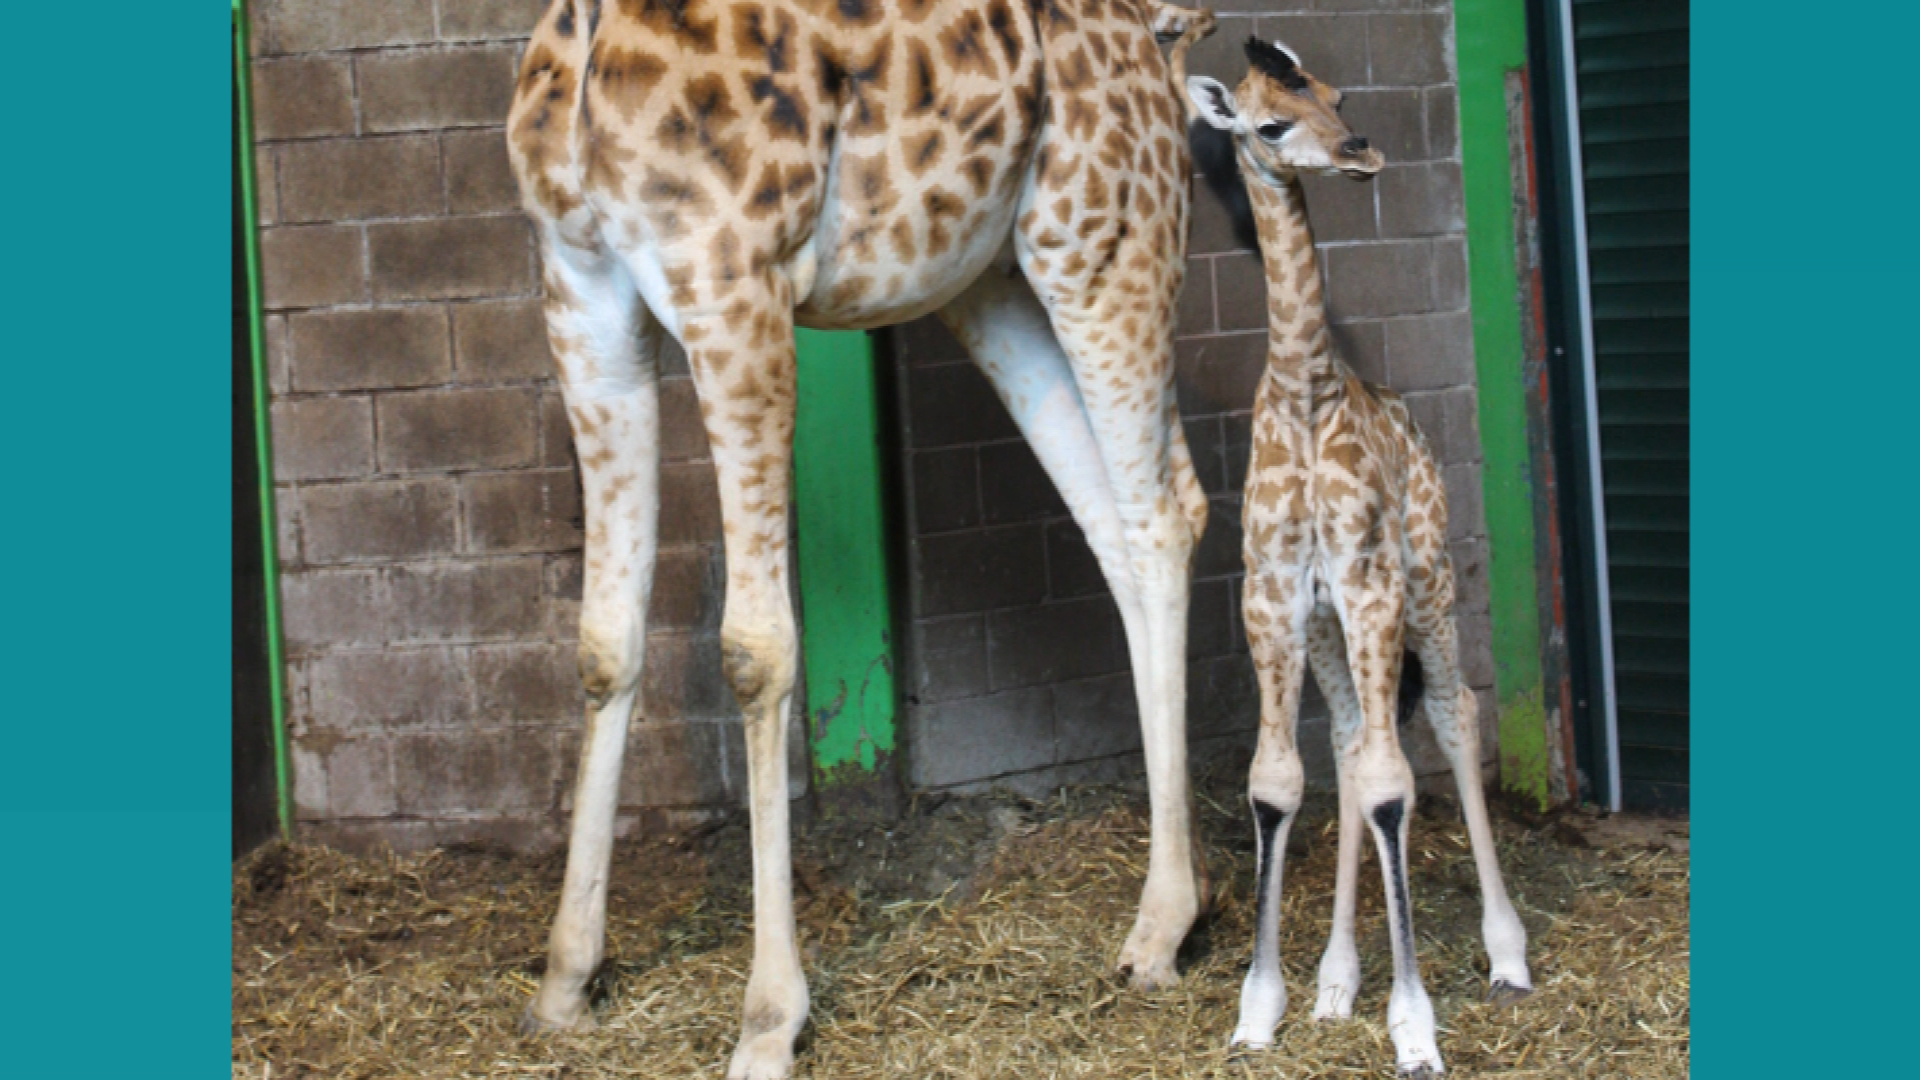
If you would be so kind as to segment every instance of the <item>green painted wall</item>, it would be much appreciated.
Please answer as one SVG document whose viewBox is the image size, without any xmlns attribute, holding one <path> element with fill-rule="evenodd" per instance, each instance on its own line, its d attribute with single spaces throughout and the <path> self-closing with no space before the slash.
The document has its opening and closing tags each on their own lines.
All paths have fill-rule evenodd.
<svg viewBox="0 0 1920 1080">
<path fill-rule="evenodd" d="M 1530 475 L 1520 302 L 1517 275 L 1509 124 L 1505 92 L 1506 74 L 1526 66 L 1527 28 L 1522 0 L 1456 0 L 1455 11 L 1463 172 L 1489 556 L 1492 646 L 1495 661 L 1502 785 L 1511 791 L 1547 802 L 1551 777 L 1536 586 L 1533 483 Z"/>
<path fill-rule="evenodd" d="M 797 330 L 798 400 L 795 441 L 796 519 L 809 730 L 816 783 L 825 787 L 872 777 L 895 750 L 897 708 L 886 556 L 882 468 L 874 352 L 866 333 L 831 333 Z"/>
</svg>

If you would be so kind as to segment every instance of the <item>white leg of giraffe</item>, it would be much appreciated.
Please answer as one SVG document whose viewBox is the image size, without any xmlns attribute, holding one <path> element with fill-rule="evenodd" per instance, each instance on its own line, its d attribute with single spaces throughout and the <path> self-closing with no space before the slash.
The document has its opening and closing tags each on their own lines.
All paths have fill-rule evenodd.
<svg viewBox="0 0 1920 1080">
<path fill-rule="evenodd" d="M 1405 584 L 1398 551 L 1384 546 L 1364 556 L 1338 562 L 1325 571 L 1346 634 L 1348 659 L 1363 717 L 1359 742 L 1346 773 L 1347 787 L 1374 837 L 1384 880 L 1393 964 L 1393 985 L 1389 1001 L 1388 1024 L 1401 1076 L 1427 1078 L 1445 1072 L 1437 1046 L 1433 1008 L 1419 974 L 1409 886 L 1407 841 L 1414 802 L 1414 776 L 1399 744 L 1396 724 L 1398 683 L 1403 652 Z"/>
<path fill-rule="evenodd" d="M 1278 950 L 1285 841 L 1303 797 L 1304 773 L 1295 738 L 1305 667 L 1305 632 L 1312 601 L 1302 575 L 1287 567 L 1250 568 L 1244 585 L 1243 614 L 1260 688 L 1260 726 L 1256 752 L 1249 771 L 1249 798 L 1256 828 L 1257 856 L 1255 939 L 1251 963 L 1242 988 L 1239 1019 L 1230 1043 L 1258 1047 L 1269 1045 L 1286 1008 L 1287 994 Z"/>
<path fill-rule="evenodd" d="M 782 272 L 732 284 L 711 311 L 677 312 L 675 320 L 696 383 L 714 460 L 725 535 L 726 591 L 722 629 L 723 667 L 742 712 L 747 748 L 754 901 L 754 955 L 743 1006 L 741 1034 L 727 1073 L 729 1080 L 776 1080 L 789 1074 L 793 1042 L 807 1019 L 809 999 L 797 944 L 792 897 L 787 740 L 791 699 L 798 663 L 798 636 L 789 593 L 789 528 L 796 373 L 791 288 Z"/>
<path fill-rule="evenodd" d="M 656 360 L 665 337 L 619 262 L 607 254 L 570 245 L 549 228 L 543 234 L 548 329 L 580 461 L 587 529 L 580 639 L 580 667 L 589 704 L 560 907 L 552 925 L 547 969 L 525 1021 L 528 1027 L 564 1029 L 591 1025 L 585 987 L 603 956 L 607 878 L 622 759 L 644 658 L 645 624 L 657 544 L 659 431 Z"/>
<path fill-rule="evenodd" d="M 1356 890 L 1364 825 L 1346 773 L 1357 747 L 1363 718 L 1346 657 L 1346 642 L 1336 616 L 1318 612 L 1308 621 L 1307 652 L 1314 677 L 1330 707 L 1332 738 L 1339 794 L 1338 849 L 1334 908 L 1330 936 L 1318 970 L 1318 994 L 1313 1015 L 1316 1020 L 1349 1017 L 1360 988 L 1361 970 L 1355 938 Z"/>
<path fill-rule="evenodd" d="M 1175 982 L 1174 953 L 1199 908 L 1205 869 L 1196 863 L 1188 805 L 1184 715 L 1186 558 L 1192 547 L 1191 523 L 1204 524 L 1204 500 L 1166 498 L 1166 521 L 1181 532 L 1157 557 L 1136 557 L 1097 427 L 1074 368 L 1048 314 L 1025 280 L 992 268 L 940 313 L 993 383 L 1082 528 L 1112 590 L 1125 625 L 1142 721 L 1153 815 L 1149 868 L 1139 919 L 1119 962 L 1143 985 L 1162 986 Z M 1141 568 L 1158 584 L 1143 588 Z M 1157 427 L 1174 413 L 1167 407 Z M 1163 428 L 1162 446 L 1172 450 Z M 1177 623 L 1177 640 L 1168 626 Z"/>
<path fill-rule="evenodd" d="M 1056 337 L 1068 356 L 1122 526 L 1134 586 L 1140 598 L 1143 647 L 1134 648 L 1141 660 L 1141 722 L 1151 810 L 1149 865 L 1136 922 L 1115 963 L 1141 989 L 1165 988 L 1177 983 L 1176 952 L 1201 910 L 1202 898 L 1192 828 L 1186 731 L 1186 646 L 1191 559 L 1197 540 L 1184 513 L 1174 470 L 1167 402 L 1172 393 L 1171 326 L 1151 328 L 1145 340 L 1129 343 L 1110 334 L 1114 317 L 1101 306 L 1118 302 L 1107 296 L 1084 306 L 1063 304 L 1048 311 Z"/>
</svg>

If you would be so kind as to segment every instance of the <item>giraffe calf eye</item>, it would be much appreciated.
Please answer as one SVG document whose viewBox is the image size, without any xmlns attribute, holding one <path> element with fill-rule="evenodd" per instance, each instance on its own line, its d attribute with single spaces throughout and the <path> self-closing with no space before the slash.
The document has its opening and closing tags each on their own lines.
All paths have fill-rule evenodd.
<svg viewBox="0 0 1920 1080">
<path fill-rule="evenodd" d="M 1270 122 L 1260 125 L 1256 130 L 1257 134 L 1262 138 L 1268 141 L 1279 141 L 1293 125 L 1279 122 Z"/>
</svg>

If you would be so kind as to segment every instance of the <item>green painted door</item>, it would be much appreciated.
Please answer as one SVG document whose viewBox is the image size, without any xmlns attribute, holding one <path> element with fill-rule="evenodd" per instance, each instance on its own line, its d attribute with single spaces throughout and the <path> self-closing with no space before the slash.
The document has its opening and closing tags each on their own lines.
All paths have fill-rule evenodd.
<svg viewBox="0 0 1920 1080">
<path fill-rule="evenodd" d="M 1687 805 L 1689 768 L 1689 101 L 1689 6 L 1674 0 L 1574 0 L 1572 5 L 1605 517 L 1622 803 L 1631 808 Z"/>
</svg>

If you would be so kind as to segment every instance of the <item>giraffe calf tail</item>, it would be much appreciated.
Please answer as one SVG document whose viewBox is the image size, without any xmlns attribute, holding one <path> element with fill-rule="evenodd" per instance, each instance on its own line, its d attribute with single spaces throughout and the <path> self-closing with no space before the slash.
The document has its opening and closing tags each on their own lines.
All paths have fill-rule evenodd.
<svg viewBox="0 0 1920 1080">
<path fill-rule="evenodd" d="M 1398 724 L 1403 727 L 1410 723 L 1416 706 L 1425 693 L 1423 670 L 1417 654 L 1408 649 L 1403 655 L 1403 665 L 1398 690 Z"/>
</svg>

